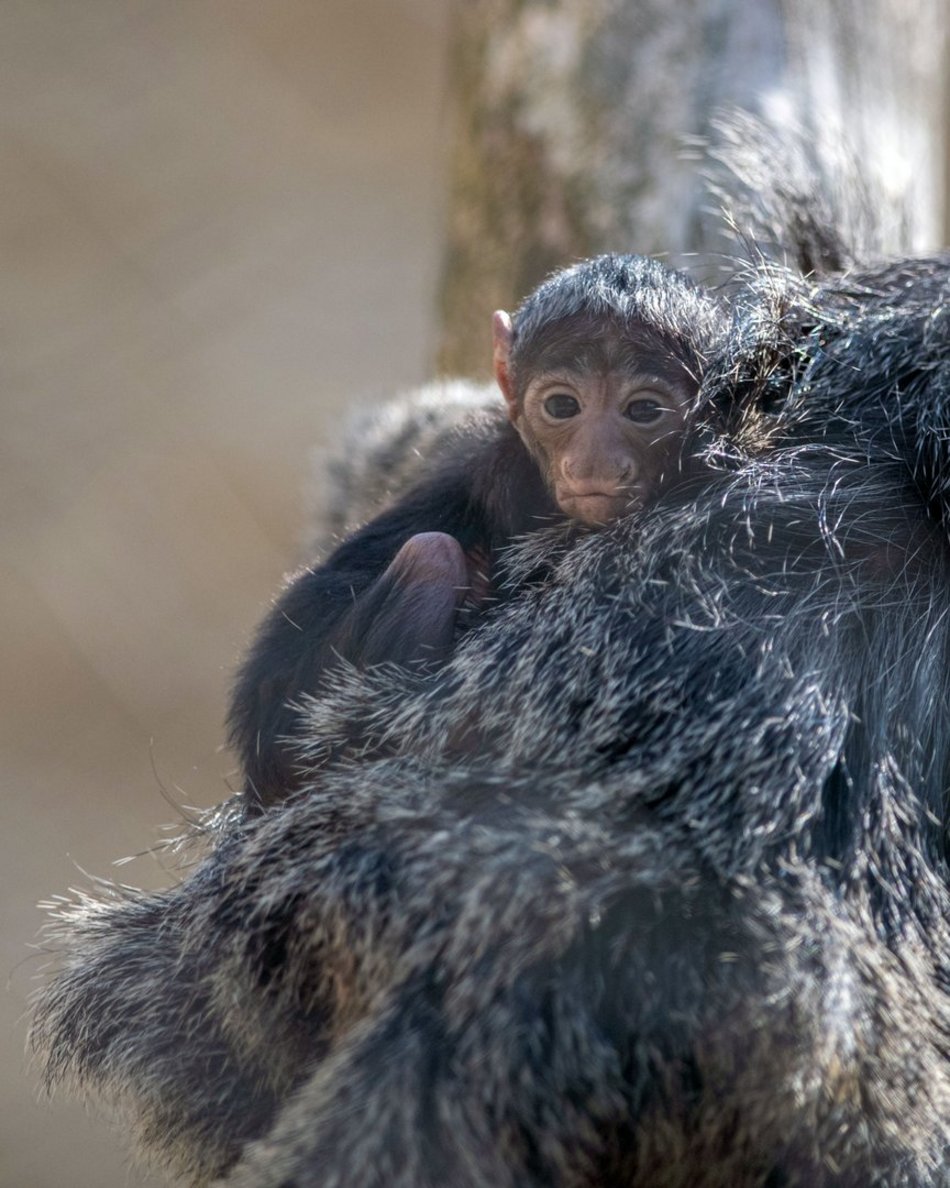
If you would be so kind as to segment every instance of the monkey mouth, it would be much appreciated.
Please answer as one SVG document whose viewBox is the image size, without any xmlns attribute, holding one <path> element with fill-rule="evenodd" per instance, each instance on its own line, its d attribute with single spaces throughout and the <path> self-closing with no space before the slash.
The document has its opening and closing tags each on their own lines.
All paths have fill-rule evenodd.
<svg viewBox="0 0 950 1188">
<path fill-rule="evenodd" d="M 615 491 L 589 491 L 575 492 L 563 490 L 557 494 L 557 501 L 562 511 L 573 519 L 592 526 L 600 526 L 610 523 L 621 515 L 637 502 L 636 492 L 631 490 Z"/>
</svg>

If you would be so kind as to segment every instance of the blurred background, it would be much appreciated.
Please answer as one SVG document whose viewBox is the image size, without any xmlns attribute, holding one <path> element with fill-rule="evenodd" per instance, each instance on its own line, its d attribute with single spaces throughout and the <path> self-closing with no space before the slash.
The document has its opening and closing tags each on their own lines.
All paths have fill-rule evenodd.
<svg viewBox="0 0 950 1188">
<path fill-rule="evenodd" d="M 797 110 L 818 146 L 846 131 L 889 216 L 883 249 L 929 249 L 947 241 L 948 100 L 944 0 L 460 0 L 0 0 L 0 928 L 0 1188 L 114 1188 L 163 1182 L 127 1168 L 119 1137 L 73 1102 L 44 1100 L 24 1058 L 27 1004 L 45 959 L 35 943 L 42 916 L 35 905 L 99 875 L 146 887 L 168 881 L 161 855 L 147 852 L 184 805 L 211 806 L 237 785 L 231 759 L 222 749 L 225 696 L 237 660 L 285 572 L 300 560 L 322 452 L 332 448 L 348 413 L 445 371 L 475 373 L 488 363 L 488 313 L 522 296 L 548 269 L 597 250 L 679 251 L 723 247 L 703 238 L 706 197 L 683 138 L 708 135 L 717 104 L 739 103 L 770 117 Z"/>
<path fill-rule="evenodd" d="M 194 0 L 3 0 L 0 9 L 0 848 L 0 1184 L 5 1188 L 99 1188 L 147 1182 L 127 1170 L 116 1135 L 72 1102 L 39 1099 L 36 1078 L 24 1076 L 25 1007 L 43 959 L 28 950 L 41 921 L 36 902 L 85 881 L 82 870 L 148 886 L 164 880 L 160 862 L 147 856 L 118 871 L 112 860 L 145 850 L 178 814 L 168 802 L 207 806 L 225 797 L 233 764 L 221 748 L 225 694 L 236 659 L 303 541 L 311 450 L 334 437 L 349 407 L 419 382 L 430 373 L 442 210 L 443 81 L 447 6 L 439 0 L 268 0 L 267 4 Z"/>
</svg>

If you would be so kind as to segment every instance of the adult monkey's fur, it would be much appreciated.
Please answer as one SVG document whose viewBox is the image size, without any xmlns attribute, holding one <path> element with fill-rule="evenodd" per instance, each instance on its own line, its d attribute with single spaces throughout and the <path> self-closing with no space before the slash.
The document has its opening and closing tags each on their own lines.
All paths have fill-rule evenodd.
<svg viewBox="0 0 950 1188">
<path fill-rule="evenodd" d="M 950 750 L 950 259 L 941 257 L 810 279 L 764 263 L 750 267 L 730 338 L 703 390 L 695 443 L 715 468 L 699 489 L 672 491 L 643 513 L 578 542 L 538 533 L 524 544 L 525 593 L 463 640 L 448 666 L 406 693 L 406 673 L 342 674 L 333 694 L 309 707 L 313 789 L 250 822 L 228 805 L 207 823 L 205 858 L 175 889 L 154 895 L 121 891 L 63 913 L 61 971 L 40 1000 L 34 1037 L 54 1082 L 66 1078 L 102 1094 L 132 1120 L 142 1146 L 190 1183 L 251 1187 L 537 1188 L 942 1185 L 950 1183 L 950 907 L 946 834 Z"/>
</svg>

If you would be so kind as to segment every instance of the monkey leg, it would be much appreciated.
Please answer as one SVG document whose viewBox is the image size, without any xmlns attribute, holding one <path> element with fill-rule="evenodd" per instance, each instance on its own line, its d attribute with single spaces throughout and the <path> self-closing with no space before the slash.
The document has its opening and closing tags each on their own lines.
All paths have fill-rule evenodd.
<svg viewBox="0 0 950 1188">
<path fill-rule="evenodd" d="M 451 654 L 457 610 L 465 598 L 469 584 L 468 566 L 461 546 L 452 536 L 439 532 L 415 534 L 402 546 L 386 570 L 360 599 L 350 618 L 347 631 L 348 645 L 340 649 L 347 658 L 364 665 L 386 662 L 405 664 L 422 661 L 440 662 Z"/>
</svg>

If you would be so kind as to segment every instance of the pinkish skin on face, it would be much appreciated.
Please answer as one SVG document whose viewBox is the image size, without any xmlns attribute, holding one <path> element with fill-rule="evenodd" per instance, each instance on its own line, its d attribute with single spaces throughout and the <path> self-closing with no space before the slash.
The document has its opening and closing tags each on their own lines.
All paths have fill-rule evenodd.
<svg viewBox="0 0 950 1188">
<path fill-rule="evenodd" d="M 596 371 L 561 367 L 532 376 L 519 399 L 509 380 L 509 356 L 512 338 L 511 318 L 502 310 L 493 317 L 494 371 L 511 419 L 528 449 L 538 460 L 553 495 L 564 514 L 591 527 L 602 526 L 643 504 L 659 489 L 681 433 L 696 383 L 685 371 L 670 370 L 668 357 L 652 361 L 648 351 L 643 355 L 643 369 L 636 372 Z"/>
</svg>

